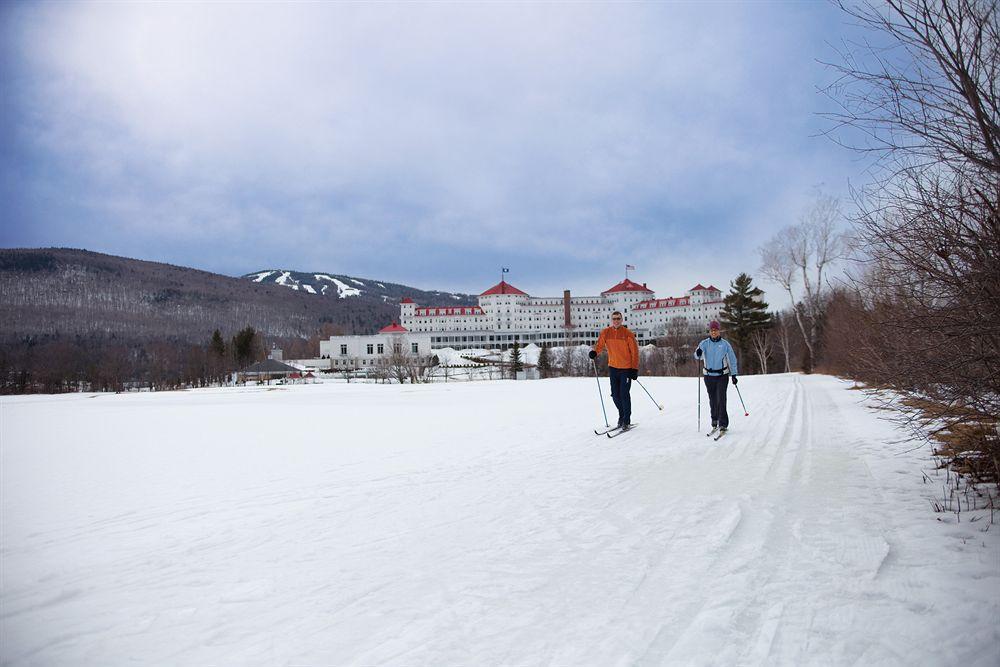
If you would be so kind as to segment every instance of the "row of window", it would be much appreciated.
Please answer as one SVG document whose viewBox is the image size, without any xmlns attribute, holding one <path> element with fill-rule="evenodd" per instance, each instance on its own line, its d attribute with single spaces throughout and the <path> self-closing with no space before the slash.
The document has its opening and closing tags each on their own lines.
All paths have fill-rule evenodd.
<svg viewBox="0 0 1000 667">
<path fill-rule="evenodd" d="M 385 345 L 381 343 L 375 344 L 370 343 L 366 345 L 366 351 L 367 355 L 372 355 L 376 354 L 381 355 L 385 353 Z M 402 351 L 402 343 L 396 343 L 392 345 L 394 354 L 400 354 Z M 340 344 L 340 356 L 348 356 L 348 345 L 344 344 Z M 411 353 L 416 354 L 419 352 L 419 347 L 418 343 L 411 343 Z"/>
<path fill-rule="evenodd" d="M 575 331 L 573 332 L 545 333 L 526 333 L 503 335 L 432 336 L 431 340 L 433 345 L 452 343 L 508 343 L 516 341 L 521 342 L 571 340 L 595 340 L 599 337 L 600 331 Z M 641 339 L 645 336 L 644 332 L 639 332 L 636 336 Z"/>
</svg>

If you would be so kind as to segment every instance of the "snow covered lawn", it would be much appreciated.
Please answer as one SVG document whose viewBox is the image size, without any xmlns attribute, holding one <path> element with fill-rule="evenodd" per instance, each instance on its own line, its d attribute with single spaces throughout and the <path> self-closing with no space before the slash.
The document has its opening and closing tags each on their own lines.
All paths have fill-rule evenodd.
<svg viewBox="0 0 1000 667">
<path fill-rule="evenodd" d="M 254 664 L 534 665 L 789 664 L 999 665 L 1000 652 L 1000 526 L 932 512 L 929 499 L 942 493 L 927 456 L 862 405 L 864 396 L 833 377 L 745 377 L 740 386 L 752 415 L 745 418 L 731 389 L 732 435 L 714 443 L 696 429 L 696 378 L 643 378 L 644 384 L 667 409 L 660 414 L 637 385 L 632 391 L 638 429 L 612 441 L 591 433 L 602 421 L 594 379 L 389 386 L 343 384 L 122 395 L 29 396 L 0 399 L 0 559 L 0 662 L 11 665 Z"/>
</svg>

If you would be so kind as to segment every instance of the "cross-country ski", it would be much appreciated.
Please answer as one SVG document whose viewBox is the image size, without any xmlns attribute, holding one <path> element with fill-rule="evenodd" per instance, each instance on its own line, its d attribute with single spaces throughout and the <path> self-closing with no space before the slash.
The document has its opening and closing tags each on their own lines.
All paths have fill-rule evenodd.
<svg viewBox="0 0 1000 667">
<path fill-rule="evenodd" d="M 631 431 L 637 428 L 638 424 L 632 424 L 627 427 L 621 427 L 606 434 L 608 438 L 614 438 Z"/>
</svg>

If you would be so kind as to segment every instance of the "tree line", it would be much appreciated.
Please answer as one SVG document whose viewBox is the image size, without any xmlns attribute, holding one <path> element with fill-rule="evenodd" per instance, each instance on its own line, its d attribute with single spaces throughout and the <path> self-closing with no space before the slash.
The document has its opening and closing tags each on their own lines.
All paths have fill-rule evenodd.
<svg viewBox="0 0 1000 667">
<path fill-rule="evenodd" d="M 227 382 L 234 372 L 266 357 L 265 337 L 249 325 L 235 334 L 227 341 L 217 329 L 211 339 L 199 345 L 176 340 L 144 341 L 125 341 L 114 336 L 100 337 L 29 337 L 0 346 L 0 394 L 37 393 L 60 393 L 78 391 L 122 391 L 132 389 L 165 390 L 218 385 Z"/>
</svg>

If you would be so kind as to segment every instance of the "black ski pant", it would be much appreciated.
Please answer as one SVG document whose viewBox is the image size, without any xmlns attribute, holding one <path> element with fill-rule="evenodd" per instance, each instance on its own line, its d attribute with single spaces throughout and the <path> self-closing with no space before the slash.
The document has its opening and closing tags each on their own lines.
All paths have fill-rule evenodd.
<svg viewBox="0 0 1000 667">
<path fill-rule="evenodd" d="M 614 403 L 619 413 L 619 424 L 626 423 L 630 423 L 631 412 L 630 389 L 631 380 L 628 369 L 621 369 L 610 367 L 609 370 L 610 374 L 611 394 Z"/>
<path fill-rule="evenodd" d="M 722 428 L 728 428 L 729 424 L 729 419 L 727 411 L 727 392 L 730 376 L 728 375 L 714 376 L 705 375 L 704 380 L 709 398 L 712 427 L 718 426 Z"/>
</svg>

